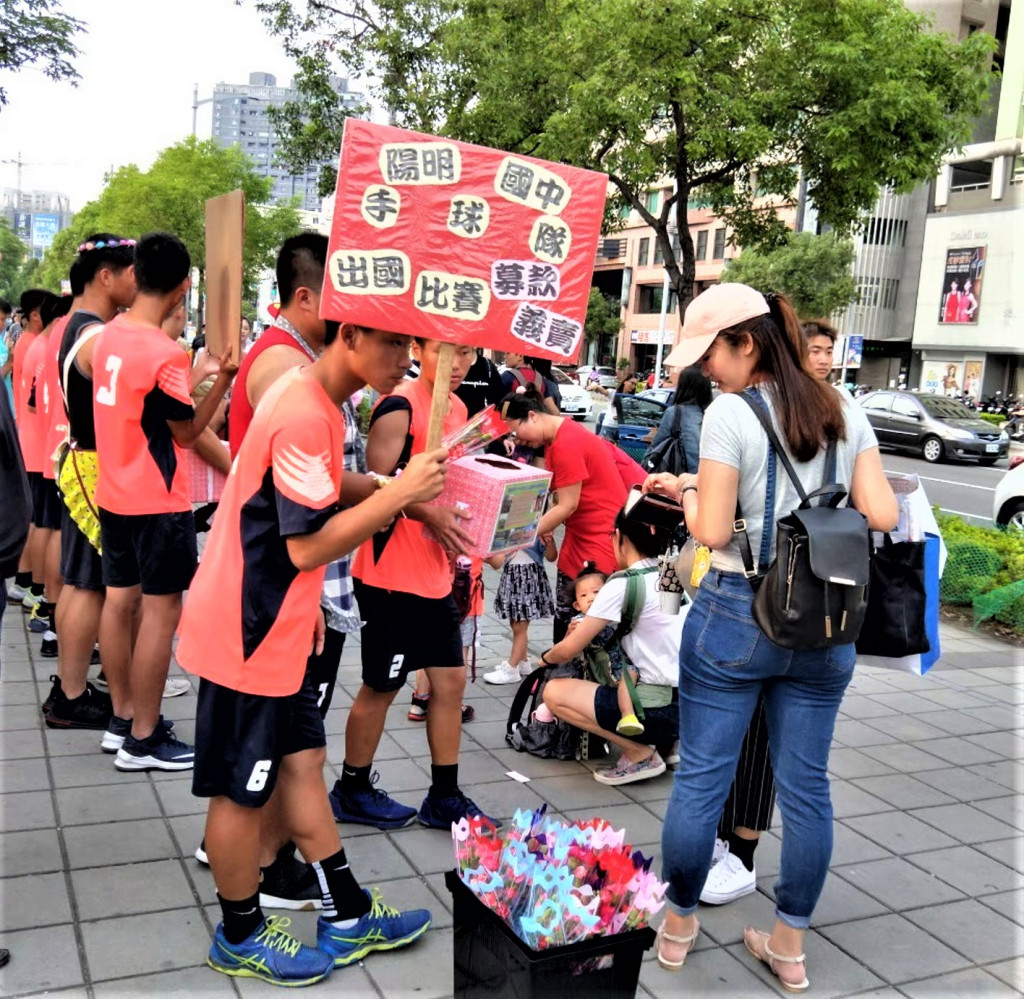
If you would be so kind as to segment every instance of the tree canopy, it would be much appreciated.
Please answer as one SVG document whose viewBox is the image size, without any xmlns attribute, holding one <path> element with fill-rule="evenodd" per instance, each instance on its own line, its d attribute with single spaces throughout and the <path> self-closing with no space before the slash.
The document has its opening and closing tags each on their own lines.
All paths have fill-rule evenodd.
<svg viewBox="0 0 1024 999">
<path fill-rule="evenodd" d="M 851 271 L 855 254 L 853 243 L 831 234 L 816 235 L 805 233 L 789 233 L 785 242 L 769 250 L 746 250 L 739 256 L 729 261 L 722 276 L 722 281 L 736 281 L 751 285 L 761 291 L 786 294 L 800 317 L 806 319 L 817 316 L 827 316 L 853 302 L 857 296 L 856 283 Z"/>
<path fill-rule="evenodd" d="M 615 299 L 605 295 L 597 288 L 591 288 L 588 300 L 584 328 L 584 334 L 587 340 L 596 340 L 603 336 L 617 336 L 622 328 L 619 303 Z"/>
<path fill-rule="evenodd" d="M 14 302 L 28 286 L 24 280 L 28 255 L 28 248 L 11 229 L 7 220 L 0 217 L 0 297 Z"/>
<path fill-rule="evenodd" d="M 202 273 L 205 268 L 205 201 L 241 187 L 245 194 L 244 284 L 247 296 L 254 292 L 261 270 L 272 265 L 281 242 L 299 229 L 299 218 L 294 204 L 267 207 L 273 183 L 255 172 L 250 160 L 237 148 L 220 149 L 212 140 L 199 141 L 191 137 L 162 151 L 150 169 L 142 172 L 136 165 L 123 166 L 111 175 L 99 198 L 86 204 L 75 216 L 70 227 L 57 234 L 43 261 L 42 279 L 53 288 L 66 276 L 78 246 L 89 233 L 106 230 L 131 239 L 153 230 L 171 231 L 186 243 L 194 265 Z"/>
<path fill-rule="evenodd" d="M 61 0 L 5 0 L 0 7 L 0 72 L 17 71 L 27 65 L 42 63 L 45 75 L 54 80 L 66 80 L 74 83 L 79 77 L 71 61 L 78 53 L 72 37 L 86 27 L 83 22 L 63 13 L 61 9 Z M 7 94 L 0 85 L 0 108 L 7 103 Z"/>
<path fill-rule="evenodd" d="M 843 235 L 857 226 L 885 183 L 902 193 L 934 175 L 944 152 L 969 140 L 971 118 L 980 111 L 987 94 L 991 37 L 978 32 L 961 42 L 931 31 L 927 21 L 894 0 L 482 0 L 252 0 L 270 30 L 299 62 L 298 85 L 307 97 L 279 122 L 285 147 L 307 163 L 335 156 L 340 138 L 336 118 L 315 115 L 326 77 L 337 68 L 378 81 L 374 92 L 398 125 L 607 172 L 616 191 L 605 217 L 609 231 L 627 204 L 655 231 L 681 311 L 691 299 L 695 267 L 692 240 L 684 224 L 673 246 L 675 208 L 699 199 L 726 220 L 741 246 L 769 248 L 785 241 L 785 226 L 770 206 L 793 198 L 799 176 L 822 221 Z M 646 207 L 647 190 L 672 186 L 656 217 Z"/>
</svg>

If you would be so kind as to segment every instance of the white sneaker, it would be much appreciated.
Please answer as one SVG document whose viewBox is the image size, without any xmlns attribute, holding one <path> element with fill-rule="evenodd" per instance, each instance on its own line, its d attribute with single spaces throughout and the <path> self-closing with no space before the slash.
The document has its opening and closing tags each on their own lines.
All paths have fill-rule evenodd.
<svg viewBox="0 0 1024 999">
<path fill-rule="evenodd" d="M 720 905 L 728 903 L 753 892 L 756 887 L 756 871 L 748 871 L 740 860 L 728 851 L 728 844 L 724 842 L 722 855 L 711 867 L 699 900 L 705 904 Z"/>
<path fill-rule="evenodd" d="M 518 670 L 520 678 L 525 678 L 531 674 L 537 667 L 537 664 L 535 663 L 527 656 L 522 662 L 518 664 Z"/>
<path fill-rule="evenodd" d="M 191 689 L 191 684 L 185 677 L 168 677 L 165 682 L 163 698 L 169 698 L 183 695 Z"/>
<path fill-rule="evenodd" d="M 518 668 L 509 664 L 508 661 L 503 661 L 494 670 L 483 675 L 483 680 L 487 683 L 500 685 L 505 684 L 519 683 L 521 678 Z"/>
<path fill-rule="evenodd" d="M 666 765 L 674 769 L 678 768 L 680 761 L 680 741 L 676 739 L 670 752 L 665 758 Z M 716 839 L 716 852 L 718 849 L 718 845 L 723 841 Z M 718 857 L 717 851 L 714 859 L 717 861 Z"/>
<path fill-rule="evenodd" d="M 25 598 L 30 592 L 26 589 L 21 587 L 13 581 L 7 589 L 7 602 L 11 604 L 21 604 Z"/>
</svg>

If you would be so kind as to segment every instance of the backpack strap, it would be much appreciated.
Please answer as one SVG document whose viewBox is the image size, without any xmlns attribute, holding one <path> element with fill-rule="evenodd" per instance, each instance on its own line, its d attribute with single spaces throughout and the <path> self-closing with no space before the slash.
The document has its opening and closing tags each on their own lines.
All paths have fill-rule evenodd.
<svg viewBox="0 0 1024 999">
<path fill-rule="evenodd" d="M 105 329 L 105 324 L 100 321 L 85 328 L 84 332 L 80 333 L 66 356 L 63 368 L 63 378 L 60 386 L 65 405 L 68 406 L 67 387 L 69 373 L 78 353 L 85 344 L 99 334 Z"/>
<path fill-rule="evenodd" d="M 518 368 L 509 368 L 508 370 L 514 377 L 520 387 L 525 387 L 529 382 Z"/>
</svg>

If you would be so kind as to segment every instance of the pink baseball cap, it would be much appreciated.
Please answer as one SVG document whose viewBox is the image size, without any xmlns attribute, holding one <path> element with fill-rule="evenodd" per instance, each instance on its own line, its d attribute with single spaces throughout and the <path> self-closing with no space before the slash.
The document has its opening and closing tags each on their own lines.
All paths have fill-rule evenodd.
<svg viewBox="0 0 1024 999">
<path fill-rule="evenodd" d="M 724 283 L 712 286 L 690 302 L 685 311 L 680 341 L 667 356 L 664 362 L 666 366 L 682 368 L 690 366 L 702 357 L 720 332 L 741 322 L 769 313 L 769 306 L 763 295 L 752 287 L 739 283 Z"/>
</svg>

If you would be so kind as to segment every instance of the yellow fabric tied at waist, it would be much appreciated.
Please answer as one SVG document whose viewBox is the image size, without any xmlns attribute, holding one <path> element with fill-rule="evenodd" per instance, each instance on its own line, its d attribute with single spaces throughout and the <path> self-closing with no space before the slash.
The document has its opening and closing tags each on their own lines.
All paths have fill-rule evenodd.
<svg viewBox="0 0 1024 999">
<path fill-rule="evenodd" d="M 81 450 L 71 447 L 67 451 L 60 467 L 58 483 L 65 504 L 73 521 L 97 551 L 101 553 L 100 525 L 95 498 L 98 475 L 98 461 L 96 451 Z"/>
</svg>

